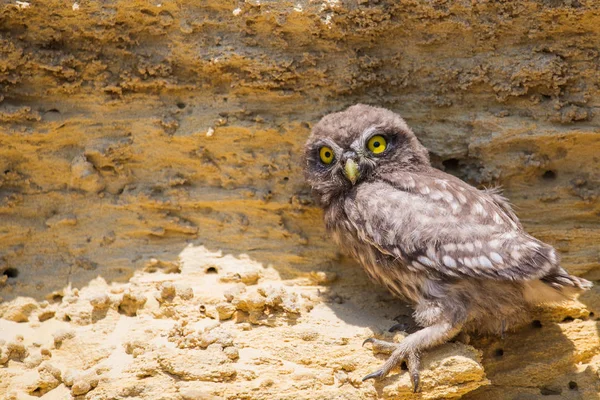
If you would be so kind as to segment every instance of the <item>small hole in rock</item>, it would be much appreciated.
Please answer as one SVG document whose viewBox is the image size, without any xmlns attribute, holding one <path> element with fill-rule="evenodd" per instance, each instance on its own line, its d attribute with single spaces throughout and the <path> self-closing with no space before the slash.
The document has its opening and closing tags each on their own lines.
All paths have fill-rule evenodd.
<svg viewBox="0 0 600 400">
<path fill-rule="evenodd" d="M 206 309 L 205 305 L 200 305 L 199 308 L 200 312 L 203 313 L 207 310 Z"/>
<path fill-rule="evenodd" d="M 549 181 L 551 180 L 555 180 L 556 178 L 556 172 L 552 171 L 553 170 L 549 170 L 543 173 L 545 174 L 542 175 L 542 179 Z"/>
<path fill-rule="evenodd" d="M 444 160 L 442 163 L 446 171 L 457 171 L 459 168 L 459 160 L 455 158 L 451 158 L 451 159 Z"/>
<path fill-rule="evenodd" d="M 45 112 L 50 113 L 56 113 L 60 114 L 60 111 L 58 109 L 54 108 L 48 110 Z"/>
<path fill-rule="evenodd" d="M 14 278 L 18 277 L 19 273 L 18 269 L 14 268 L 10 267 L 12 268 L 7 268 L 7 269 L 3 271 L 3 275 L 5 275 L 9 278 Z"/>
<path fill-rule="evenodd" d="M 57 302 L 58 302 L 62 301 L 63 297 L 63 296 L 59 294 L 56 294 L 52 296 L 52 301 Z"/>
<path fill-rule="evenodd" d="M 532 327 L 537 328 L 542 328 L 542 323 L 538 320 L 534 320 L 532 323 Z"/>
<path fill-rule="evenodd" d="M 589 313 L 589 318 L 592 318 L 596 315 L 592 312 Z"/>
<path fill-rule="evenodd" d="M 4 169 L 4 174 L 7 174 L 11 172 L 11 170 L 9 169 L 5 170 Z"/>
<path fill-rule="evenodd" d="M 68 322 L 72 321 L 71 320 L 70 316 L 66 315 L 65 315 L 63 319 L 64 321 Z"/>
<path fill-rule="evenodd" d="M 568 384 L 569 389 L 572 390 L 578 390 L 578 386 L 576 382 L 574 381 L 570 381 Z"/>
<path fill-rule="evenodd" d="M 182 102 L 178 102 L 177 104 L 176 102 L 176 106 L 180 109 L 184 109 L 186 106 L 186 104 Z"/>
<path fill-rule="evenodd" d="M 218 272 L 216 268 L 214 267 L 210 267 L 204 271 L 208 274 L 216 274 Z"/>
<path fill-rule="evenodd" d="M 286 182 L 289 181 L 289 177 L 285 177 L 282 179 Z"/>
<path fill-rule="evenodd" d="M 563 322 L 571 322 L 575 319 L 573 317 L 569 316 L 565 317 L 562 321 Z"/>
<path fill-rule="evenodd" d="M 502 357 L 504 354 L 504 350 L 502 349 L 496 349 L 495 352 L 495 356 L 500 357 Z"/>
<path fill-rule="evenodd" d="M 408 370 L 408 367 L 406 362 L 404 360 L 401 365 L 401 370 L 406 371 Z"/>
</svg>

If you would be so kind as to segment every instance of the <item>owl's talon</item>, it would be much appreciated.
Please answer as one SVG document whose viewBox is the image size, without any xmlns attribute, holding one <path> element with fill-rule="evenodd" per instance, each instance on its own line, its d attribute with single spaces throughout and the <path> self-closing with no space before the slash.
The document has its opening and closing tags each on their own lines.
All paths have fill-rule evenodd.
<svg viewBox="0 0 600 400">
<path fill-rule="evenodd" d="M 382 369 L 381 369 L 365 376 L 362 380 L 363 382 L 369 379 L 373 379 L 378 380 L 384 377 L 384 373 Z"/>
<path fill-rule="evenodd" d="M 411 381 L 413 385 L 413 393 L 417 393 L 419 389 L 420 377 L 420 376 L 419 372 L 413 372 L 411 375 Z"/>
<path fill-rule="evenodd" d="M 388 332 L 392 333 L 398 331 L 407 332 L 409 328 L 409 324 L 405 323 L 397 323 L 389 328 Z"/>
<path fill-rule="evenodd" d="M 406 361 L 410 376 L 411 381 L 413 385 L 413 393 L 417 393 L 419 391 L 420 377 L 420 365 L 421 367 L 420 357 L 418 352 L 410 352 L 407 356 Z"/>
<path fill-rule="evenodd" d="M 372 349 L 374 353 L 379 353 L 390 354 L 396 349 L 398 345 L 394 343 L 389 342 L 374 338 L 368 338 L 363 342 L 362 346 L 368 343 L 372 344 Z"/>
<path fill-rule="evenodd" d="M 379 370 L 366 376 L 363 381 L 373 378 L 374 379 L 380 379 L 385 377 L 394 368 L 398 367 L 404 360 L 408 368 L 409 375 L 412 385 L 413 392 L 416 393 L 419 391 L 420 379 L 420 352 L 404 347 L 402 343 L 398 344 L 389 343 L 374 339 L 374 344 L 382 343 L 386 343 L 389 348 L 393 347 L 395 348 L 391 355 Z"/>
<path fill-rule="evenodd" d="M 364 340 L 361 346 L 362 347 L 364 347 L 365 344 L 370 343 L 374 343 L 375 339 L 371 337 L 372 338 L 366 338 L 368 339 Z"/>
</svg>

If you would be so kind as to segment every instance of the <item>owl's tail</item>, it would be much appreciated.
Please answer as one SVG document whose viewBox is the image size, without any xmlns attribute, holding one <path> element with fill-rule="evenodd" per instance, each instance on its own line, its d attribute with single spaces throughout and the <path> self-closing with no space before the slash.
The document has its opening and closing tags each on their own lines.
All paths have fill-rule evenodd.
<svg viewBox="0 0 600 400">
<path fill-rule="evenodd" d="M 566 288 L 571 288 L 575 289 L 579 292 L 590 289 L 593 286 L 592 282 L 585 279 L 570 275 L 569 275 L 564 269 L 560 268 L 552 273 L 542 278 L 541 277 L 541 281 L 554 288 L 558 290 L 562 290 Z"/>
<path fill-rule="evenodd" d="M 557 291 L 566 299 L 570 299 L 582 292 L 591 289 L 593 285 L 592 282 L 582 278 L 570 275 L 564 269 L 560 267 L 542 278 L 541 281 L 548 286 Z"/>
<path fill-rule="evenodd" d="M 525 286 L 525 296 L 526 300 L 533 304 L 546 303 L 557 303 L 572 299 L 578 294 L 589 289 L 593 286 L 592 282 L 585 279 L 573 276 L 559 266 L 558 268 L 552 271 L 545 276 L 537 280 L 528 281 Z"/>
</svg>

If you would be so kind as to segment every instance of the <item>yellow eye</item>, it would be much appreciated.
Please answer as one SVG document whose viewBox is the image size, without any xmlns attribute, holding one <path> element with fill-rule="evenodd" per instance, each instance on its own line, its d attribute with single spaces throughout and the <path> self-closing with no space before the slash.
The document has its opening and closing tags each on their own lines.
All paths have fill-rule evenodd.
<svg viewBox="0 0 600 400">
<path fill-rule="evenodd" d="M 386 146 L 387 148 L 387 143 L 384 137 L 380 135 L 376 135 L 369 139 L 369 140 L 367 144 L 368 149 L 373 153 L 375 154 L 379 154 L 386 150 Z"/>
<path fill-rule="evenodd" d="M 330 147 L 324 146 L 320 148 L 319 153 L 321 161 L 325 164 L 331 164 L 334 158 L 334 154 L 332 149 Z"/>
</svg>

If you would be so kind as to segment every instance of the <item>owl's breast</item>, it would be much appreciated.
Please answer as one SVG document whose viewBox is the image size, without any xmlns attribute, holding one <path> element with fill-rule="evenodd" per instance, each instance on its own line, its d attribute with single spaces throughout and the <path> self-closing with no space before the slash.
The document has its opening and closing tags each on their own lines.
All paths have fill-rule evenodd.
<svg viewBox="0 0 600 400">
<path fill-rule="evenodd" d="M 371 280 L 385 287 L 394 295 L 405 299 L 413 303 L 417 303 L 423 298 L 423 288 L 425 284 L 426 278 L 407 269 L 402 261 L 382 253 L 374 246 L 360 238 L 358 232 L 348 220 L 340 219 L 330 225 L 328 229 L 337 245 L 360 263 Z"/>
</svg>

